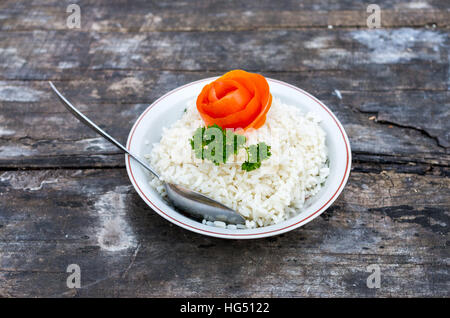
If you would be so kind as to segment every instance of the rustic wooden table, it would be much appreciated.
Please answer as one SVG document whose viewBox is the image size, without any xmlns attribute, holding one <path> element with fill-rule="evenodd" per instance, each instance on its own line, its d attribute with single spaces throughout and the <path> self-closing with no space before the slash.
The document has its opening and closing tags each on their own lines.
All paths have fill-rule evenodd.
<svg viewBox="0 0 450 318">
<path fill-rule="evenodd" d="M 450 296 L 449 247 L 450 169 L 449 38 L 450 2 L 442 0 L 377 0 L 381 10 L 381 29 L 370 30 L 367 26 L 367 5 L 357 1 L 215 1 L 107 1 L 74 1 L 81 7 L 81 29 L 70 29 L 67 24 L 69 1 L 43 0 L 28 1 L 2 0 L 0 4 L 0 193 L 0 296 L 148 296 L 153 297 L 232 296 L 295 297 Z M 336 113 L 349 135 L 353 152 L 353 166 L 348 185 L 334 205 L 318 218 L 301 228 L 277 237 L 246 241 L 221 240 L 195 234 L 171 224 L 154 213 L 136 194 L 126 175 L 123 155 L 73 118 L 51 93 L 47 81 L 51 80 L 83 111 L 123 142 L 138 115 L 158 97 L 176 87 L 198 79 L 218 75 L 235 68 L 246 69 L 299 86 L 318 97 Z M 78 264 L 81 269 L 81 289 L 69 289 L 66 284 L 68 264 Z M 380 266 L 381 288 L 369 288 L 367 267 L 372 264 Z"/>
</svg>

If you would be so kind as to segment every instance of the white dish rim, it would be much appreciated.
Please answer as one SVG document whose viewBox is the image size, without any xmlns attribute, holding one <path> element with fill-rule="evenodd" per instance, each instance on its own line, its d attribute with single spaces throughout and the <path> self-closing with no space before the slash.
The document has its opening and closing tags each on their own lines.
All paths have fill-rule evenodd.
<svg viewBox="0 0 450 318">
<path fill-rule="evenodd" d="M 336 125 L 339 131 L 345 145 L 345 153 L 346 159 L 345 170 L 337 188 L 333 192 L 333 196 L 320 200 L 325 203 L 313 211 L 308 213 L 299 220 L 296 219 L 305 211 L 287 220 L 274 225 L 252 229 L 243 229 L 233 230 L 205 225 L 195 220 L 186 217 L 175 210 L 170 206 L 163 203 L 161 198 L 156 198 L 154 194 L 144 189 L 148 186 L 148 177 L 137 179 L 135 175 L 136 169 L 142 169 L 139 164 L 131 160 L 129 156 L 125 154 L 125 161 L 127 173 L 132 184 L 138 194 L 146 203 L 150 207 L 161 216 L 174 224 L 191 231 L 208 236 L 230 239 L 253 239 L 267 237 L 277 235 L 293 230 L 310 222 L 321 214 L 338 198 L 345 186 L 349 177 L 351 166 L 351 154 L 350 143 L 346 133 L 342 125 L 332 111 L 320 101 L 312 95 L 305 91 L 295 86 L 276 79 L 266 78 L 270 85 L 272 84 L 281 85 L 300 93 L 309 98 L 311 103 L 319 105 L 331 118 Z M 142 123 L 144 118 L 150 114 L 152 109 L 159 105 L 170 96 L 182 92 L 191 86 L 210 82 L 218 78 L 216 77 L 211 77 L 189 83 L 179 87 L 165 94 L 150 105 L 147 108 L 138 118 L 131 129 L 127 141 L 127 149 L 133 150 L 139 142 L 143 144 L 144 140 L 133 139 L 134 134 Z"/>
</svg>

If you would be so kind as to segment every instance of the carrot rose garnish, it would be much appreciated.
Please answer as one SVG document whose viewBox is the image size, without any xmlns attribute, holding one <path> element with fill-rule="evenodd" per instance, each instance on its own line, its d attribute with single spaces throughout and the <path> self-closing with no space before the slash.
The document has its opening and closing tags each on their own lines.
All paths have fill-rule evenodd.
<svg viewBox="0 0 450 318">
<path fill-rule="evenodd" d="M 206 126 L 218 125 L 222 128 L 241 128 L 245 129 L 252 128 L 256 129 L 262 126 L 265 122 L 267 113 L 270 108 L 272 101 L 272 96 L 269 90 L 269 86 L 266 79 L 261 75 L 240 70 L 234 70 L 225 74 L 221 77 L 204 87 L 198 97 L 196 102 L 197 108 Z"/>
</svg>

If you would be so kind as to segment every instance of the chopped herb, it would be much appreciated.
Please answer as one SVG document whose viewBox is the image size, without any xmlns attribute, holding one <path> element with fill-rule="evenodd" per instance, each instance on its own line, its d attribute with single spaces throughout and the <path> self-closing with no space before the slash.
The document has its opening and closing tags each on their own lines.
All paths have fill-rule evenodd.
<svg viewBox="0 0 450 318">
<path fill-rule="evenodd" d="M 233 133 L 231 130 L 225 130 L 217 125 L 206 127 L 201 127 L 196 130 L 192 139 L 190 139 L 190 143 L 196 157 L 203 160 L 207 159 L 218 165 L 221 163 L 226 163 L 228 158 L 232 153 L 237 154 L 240 148 L 245 144 L 246 140 L 245 136 Z"/>
<path fill-rule="evenodd" d="M 243 163 L 241 167 L 242 169 L 248 172 L 260 168 L 261 164 L 261 162 L 251 163 L 246 161 L 246 162 Z"/>
<path fill-rule="evenodd" d="M 228 157 L 232 154 L 237 155 L 239 151 L 243 146 L 246 150 L 248 159 L 241 166 L 242 170 L 249 171 L 255 170 L 261 166 L 261 162 L 271 156 L 270 147 L 263 142 L 245 147 L 246 139 L 244 135 L 237 134 L 230 130 L 223 129 L 216 124 L 208 127 L 200 127 L 195 131 L 192 139 L 190 139 L 190 144 L 194 152 L 195 157 L 203 160 L 206 159 L 212 162 L 216 165 L 227 162 Z"/>
<path fill-rule="evenodd" d="M 248 156 L 248 160 L 243 163 L 241 167 L 242 169 L 248 172 L 257 169 L 261 167 L 261 162 L 271 156 L 270 147 L 263 142 L 262 142 L 255 145 L 250 145 L 250 146 L 246 148 Z"/>
</svg>

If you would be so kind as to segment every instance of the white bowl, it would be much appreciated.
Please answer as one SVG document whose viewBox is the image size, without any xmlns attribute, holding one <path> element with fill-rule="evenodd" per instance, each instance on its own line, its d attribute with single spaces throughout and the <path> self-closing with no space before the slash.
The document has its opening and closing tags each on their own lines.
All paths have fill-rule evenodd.
<svg viewBox="0 0 450 318">
<path fill-rule="evenodd" d="M 164 201 L 156 190 L 149 185 L 150 178 L 147 172 L 137 163 L 125 155 L 126 169 L 132 184 L 143 200 L 160 215 L 171 222 L 181 227 L 203 235 L 231 239 L 249 239 L 266 237 L 281 234 L 299 227 L 311 221 L 325 211 L 337 198 L 342 191 L 346 183 L 350 172 L 351 162 L 351 152 L 348 138 L 341 124 L 333 113 L 321 102 L 310 94 L 292 85 L 273 79 L 267 79 L 274 98 L 279 98 L 282 102 L 298 107 L 304 112 L 312 111 L 319 115 L 322 120 L 320 124 L 326 133 L 326 143 L 328 148 L 330 165 L 330 173 L 323 188 L 314 196 L 306 201 L 305 206 L 299 214 L 292 218 L 274 225 L 252 229 L 231 229 L 208 226 L 182 215 Z M 150 105 L 140 116 L 132 128 L 127 141 L 127 148 L 142 157 L 151 152 L 152 145 L 160 140 L 163 127 L 170 125 L 180 118 L 188 102 L 196 99 L 204 85 L 216 79 L 217 77 L 200 80 L 184 85 L 169 92 Z"/>
</svg>

